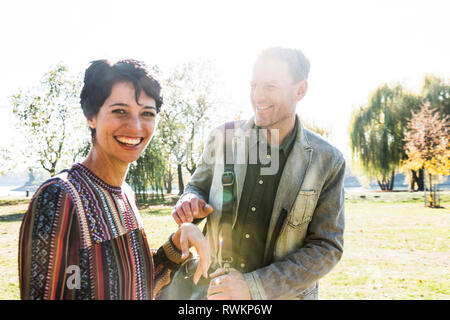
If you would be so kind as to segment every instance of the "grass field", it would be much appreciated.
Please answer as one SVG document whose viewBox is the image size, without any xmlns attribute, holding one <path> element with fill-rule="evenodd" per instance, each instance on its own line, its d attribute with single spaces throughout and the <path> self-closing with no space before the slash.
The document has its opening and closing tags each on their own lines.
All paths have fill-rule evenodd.
<svg viewBox="0 0 450 320">
<path fill-rule="evenodd" d="M 343 258 L 333 270 L 320 281 L 320 299 L 450 299 L 450 192 L 442 192 L 441 205 L 446 208 L 435 209 L 425 208 L 423 202 L 423 193 L 394 192 L 390 193 L 378 192 L 365 193 L 365 198 L 360 194 L 346 194 L 346 213 L 345 247 Z M 19 299 L 17 260 L 17 242 L 21 220 L 29 202 L 25 199 L 0 200 L 0 300 L 9 299 Z M 141 209 L 141 212 L 151 247 L 158 247 L 177 228 L 170 216 L 171 207 L 159 205 Z"/>
</svg>

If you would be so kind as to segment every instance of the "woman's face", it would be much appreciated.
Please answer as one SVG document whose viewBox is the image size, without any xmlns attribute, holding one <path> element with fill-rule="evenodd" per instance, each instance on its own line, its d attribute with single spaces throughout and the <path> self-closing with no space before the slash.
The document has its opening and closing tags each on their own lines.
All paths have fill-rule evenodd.
<svg viewBox="0 0 450 320">
<path fill-rule="evenodd" d="M 156 103 L 154 99 L 150 97 L 142 90 L 137 104 L 135 98 L 135 90 L 133 84 L 129 82 L 119 82 L 112 87 L 110 96 L 105 101 L 99 110 L 98 114 L 92 118 L 88 120 L 89 127 L 96 129 L 95 140 L 93 144 L 95 151 L 103 156 L 107 156 L 111 161 L 124 163 L 128 164 L 138 159 L 141 154 L 145 149 L 150 141 L 156 126 Z"/>
</svg>

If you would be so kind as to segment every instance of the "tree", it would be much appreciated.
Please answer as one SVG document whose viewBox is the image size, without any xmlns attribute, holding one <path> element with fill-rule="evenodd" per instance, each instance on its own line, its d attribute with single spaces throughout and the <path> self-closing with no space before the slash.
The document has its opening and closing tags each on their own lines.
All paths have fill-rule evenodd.
<svg viewBox="0 0 450 320">
<path fill-rule="evenodd" d="M 433 75 L 426 75 L 424 79 L 423 85 L 421 89 L 421 93 L 423 100 L 422 102 L 427 102 L 430 104 L 430 108 L 438 112 L 444 116 L 450 116 L 450 83 L 440 78 Z"/>
<path fill-rule="evenodd" d="M 430 108 L 430 103 L 426 102 L 423 106 L 419 113 L 412 112 L 412 117 L 408 124 L 404 139 L 406 143 L 404 147 L 408 158 L 404 163 L 405 167 L 415 170 L 424 168 L 428 175 L 430 191 L 433 187 L 433 176 L 442 175 L 450 175 L 450 125 L 449 116 L 443 116 L 441 119 L 438 112 L 433 112 Z M 435 196 L 431 193 L 430 206 L 436 206 Z"/>
<path fill-rule="evenodd" d="M 309 122 L 305 120 L 302 120 L 303 125 L 308 129 L 320 135 L 325 138 L 330 138 L 331 136 L 331 131 L 330 129 L 325 127 L 321 127 L 317 124 L 314 122 Z"/>
<path fill-rule="evenodd" d="M 147 194 L 149 189 L 155 191 L 151 194 L 151 198 L 164 199 L 165 172 L 168 159 L 168 155 L 163 143 L 158 135 L 156 135 L 151 140 L 150 144 L 139 158 L 139 159 L 131 164 L 127 176 L 127 181 L 134 189 L 138 202 L 145 203 L 148 201 Z"/>
<path fill-rule="evenodd" d="M 88 132 L 78 101 L 81 88 L 81 82 L 70 75 L 66 66 L 59 64 L 45 74 L 38 87 L 34 89 L 30 89 L 25 92 L 21 90 L 12 97 L 13 112 L 16 118 L 16 127 L 23 135 L 26 142 L 23 153 L 29 162 L 29 167 L 34 167 L 36 162 L 52 176 L 57 172 L 57 168 L 70 163 L 82 144 L 87 140 Z"/>
<path fill-rule="evenodd" d="M 405 98 L 407 95 L 402 86 L 398 85 L 392 88 L 385 84 L 376 89 L 370 96 L 368 104 L 353 112 L 350 127 L 350 135 L 353 158 L 368 176 L 376 178 L 378 184 L 382 190 L 393 190 L 395 172 L 399 166 L 404 154 L 403 145 L 403 137 L 402 116 L 404 112 Z"/>
<path fill-rule="evenodd" d="M 203 143 L 202 139 L 205 131 L 209 129 L 208 123 L 209 115 L 212 111 L 216 101 L 214 89 L 215 83 L 211 64 L 208 62 L 200 62 L 192 61 L 176 66 L 164 80 L 165 94 L 165 100 L 164 107 L 161 113 L 161 119 L 159 125 L 159 130 L 162 140 L 169 150 L 170 158 L 170 163 L 175 163 L 178 179 L 178 184 L 179 194 L 184 193 L 183 168 L 186 168 L 191 175 L 196 170 L 196 162 L 202 151 L 203 147 Z"/>
</svg>

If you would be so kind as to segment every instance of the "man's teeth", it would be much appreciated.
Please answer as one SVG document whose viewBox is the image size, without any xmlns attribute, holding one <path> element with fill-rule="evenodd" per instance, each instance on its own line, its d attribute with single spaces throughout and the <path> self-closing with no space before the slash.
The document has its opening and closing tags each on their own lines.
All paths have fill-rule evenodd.
<svg viewBox="0 0 450 320">
<path fill-rule="evenodd" d="M 141 138 L 130 138 L 120 137 L 116 137 L 117 140 L 122 143 L 129 145 L 136 145 L 140 143 L 141 142 Z"/>
<path fill-rule="evenodd" d="M 272 106 L 262 107 L 258 106 L 257 109 L 260 110 L 265 110 L 271 107 Z"/>
</svg>

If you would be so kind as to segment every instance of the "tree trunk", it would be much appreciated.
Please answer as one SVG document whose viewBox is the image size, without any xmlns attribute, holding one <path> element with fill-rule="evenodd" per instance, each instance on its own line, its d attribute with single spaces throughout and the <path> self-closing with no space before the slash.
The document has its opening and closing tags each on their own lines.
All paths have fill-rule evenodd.
<svg viewBox="0 0 450 320">
<path fill-rule="evenodd" d="M 390 191 L 392 191 L 394 186 L 395 173 L 394 169 L 391 174 L 391 178 L 389 182 L 387 183 L 389 184 L 388 189 Z"/>
<path fill-rule="evenodd" d="M 386 188 L 384 183 L 377 179 L 377 182 L 381 190 L 384 191 L 385 189 Z"/>
<path fill-rule="evenodd" d="M 178 195 L 180 195 L 181 196 L 184 192 L 184 186 L 182 172 L 182 166 L 180 163 L 177 165 L 178 181 L 179 191 Z"/>
<path fill-rule="evenodd" d="M 415 170 L 411 170 L 411 176 L 410 187 L 410 191 L 416 191 L 415 187 L 417 184 L 417 191 L 424 191 L 424 181 L 423 168 L 420 169 L 416 171 Z"/>
<path fill-rule="evenodd" d="M 418 186 L 418 191 L 424 191 L 424 169 L 422 168 L 420 169 L 419 169 Z"/>
</svg>

